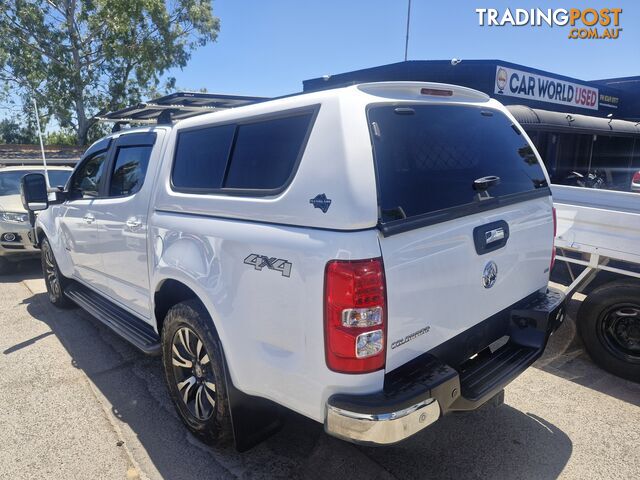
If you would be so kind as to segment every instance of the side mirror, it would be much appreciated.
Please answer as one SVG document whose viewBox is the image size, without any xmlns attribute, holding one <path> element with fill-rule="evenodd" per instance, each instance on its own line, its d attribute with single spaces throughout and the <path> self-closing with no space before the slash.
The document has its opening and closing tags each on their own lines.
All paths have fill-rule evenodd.
<svg viewBox="0 0 640 480">
<path fill-rule="evenodd" d="M 25 209 L 31 212 L 45 210 L 48 208 L 49 204 L 46 180 L 43 174 L 37 173 L 31 173 L 23 176 L 21 180 L 21 199 Z"/>
</svg>

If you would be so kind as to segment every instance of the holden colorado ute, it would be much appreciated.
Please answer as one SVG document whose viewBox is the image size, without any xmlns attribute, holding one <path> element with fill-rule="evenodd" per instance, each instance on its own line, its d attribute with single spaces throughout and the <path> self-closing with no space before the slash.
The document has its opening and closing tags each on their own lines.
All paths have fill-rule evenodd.
<svg viewBox="0 0 640 480">
<path fill-rule="evenodd" d="M 277 427 L 283 406 L 322 423 L 328 434 L 365 445 L 395 443 L 424 429 L 448 412 L 471 410 L 502 397 L 503 388 L 537 359 L 564 317 L 564 295 L 547 287 L 553 256 L 555 220 L 547 172 L 525 132 L 500 103 L 472 89 L 449 85 L 414 82 L 388 82 L 357 85 L 276 99 L 163 124 L 117 131 L 90 146 L 65 186 L 50 202 L 42 175 L 27 175 L 22 182 L 23 202 L 32 211 L 41 210 L 34 227 L 41 253 L 48 296 L 60 308 L 74 302 L 144 352 L 161 354 L 168 390 L 184 423 L 195 435 L 212 444 L 234 439 L 239 449 L 247 448 Z"/>
</svg>

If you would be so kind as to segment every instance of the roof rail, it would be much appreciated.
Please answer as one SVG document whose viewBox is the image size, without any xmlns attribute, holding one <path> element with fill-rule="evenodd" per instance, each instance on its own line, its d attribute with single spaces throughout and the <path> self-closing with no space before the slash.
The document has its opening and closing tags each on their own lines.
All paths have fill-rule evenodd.
<svg viewBox="0 0 640 480">
<path fill-rule="evenodd" d="M 268 97 L 261 97 L 230 95 L 194 92 L 176 92 L 148 102 L 144 102 L 96 117 L 99 122 L 113 122 L 120 125 L 129 123 L 142 124 L 169 124 L 174 121 L 194 116 L 270 100 Z"/>
</svg>

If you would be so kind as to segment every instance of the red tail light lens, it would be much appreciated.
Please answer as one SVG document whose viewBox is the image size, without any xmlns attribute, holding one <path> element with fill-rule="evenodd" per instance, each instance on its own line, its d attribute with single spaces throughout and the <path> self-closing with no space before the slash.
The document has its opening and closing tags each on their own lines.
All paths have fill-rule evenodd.
<svg viewBox="0 0 640 480">
<path fill-rule="evenodd" d="M 640 170 L 633 175 L 632 180 L 633 183 L 640 183 Z"/>
<path fill-rule="evenodd" d="M 384 367 L 386 354 L 386 297 L 383 264 L 380 258 L 350 261 L 336 260 L 328 262 L 325 272 L 325 354 L 328 368 L 334 371 L 344 373 L 366 373 L 378 370 Z"/>
<path fill-rule="evenodd" d="M 553 220 L 553 235 L 552 254 L 550 266 L 550 272 L 553 268 L 555 263 L 556 252 L 555 245 L 555 239 L 557 232 L 557 221 L 556 208 L 554 207 L 552 208 Z"/>
<path fill-rule="evenodd" d="M 424 95 L 439 96 L 452 96 L 454 91 L 450 90 L 441 89 L 427 88 L 422 88 L 420 93 Z"/>
</svg>

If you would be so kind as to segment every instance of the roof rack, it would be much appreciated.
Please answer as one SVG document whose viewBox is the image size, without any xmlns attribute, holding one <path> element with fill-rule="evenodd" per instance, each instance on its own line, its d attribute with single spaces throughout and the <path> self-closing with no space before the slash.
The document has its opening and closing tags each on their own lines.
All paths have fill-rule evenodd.
<svg viewBox="0 0 640 480">
<path fill-rule="evenodd" d="M 173 121 L 226 109 L 262 102 L 271 99 L 267 97 L 261 97 L 230 95 L 194 92 L 176 92 L 171 94 L 132 106 L 108 113 L 102 116 L 96 117 L 99 122 L 113 122 L 119 125 L 132 123 L 141 124 L 167 124 Z"/>
</svg>

